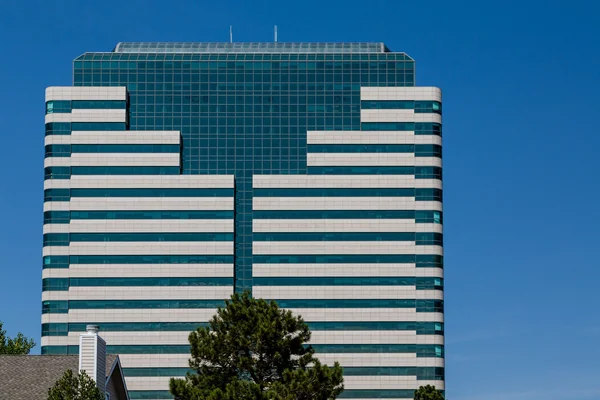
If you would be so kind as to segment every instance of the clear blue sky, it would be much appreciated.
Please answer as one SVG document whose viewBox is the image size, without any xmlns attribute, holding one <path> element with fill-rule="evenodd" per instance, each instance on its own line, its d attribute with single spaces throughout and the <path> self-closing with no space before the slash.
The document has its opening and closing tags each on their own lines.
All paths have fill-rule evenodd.
<svg viewBox="0 0 600 400">
<path fill-rule="evenodd" d="M 600 82 L 600 5 L 593 1 L 405 1 L 401 0 L 205 1 L 47 1 L 3 0 L 0 9 L 0 35 L 3 39 L 0 66 L 0 124 L 2 143 L 0 150 L 0 208 L 4 214 L 0 230 L 0 317 L 11 335 L 20 330 L 39 341 L 40 329 L 44 87 L 71 84 L 71 60 L 85 51 L 110 51 L 118 41 L 227 41 L 230 24 L 236 41 L 272 41 L 273 24 L 278 24 L 280 41 L 383 41 L 394 51 L 404 51 L 417 60 L 417 85 L 438 85 L 444 92 L 444 142 L 447 353 L 447 394 L 450 400 L 579 400 L 600 398 L 600 313 L 599 212 Z"/>
</svg>

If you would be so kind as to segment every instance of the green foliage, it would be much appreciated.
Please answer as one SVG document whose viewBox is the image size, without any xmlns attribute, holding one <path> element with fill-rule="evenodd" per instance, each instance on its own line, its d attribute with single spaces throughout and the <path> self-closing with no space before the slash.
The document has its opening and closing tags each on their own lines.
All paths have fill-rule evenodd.
<svg viewBox="0 0 600 400">
<path fill-rule="evenodd" d="M 48 400 L 104 400 L 102 394 L 93 380 L 83 371 L 76 376 L 70 368 L 48 391 Z"/>
<path fill-rule="evenodd" d="M 414 396 L 414 400 L 444 400 L 444 396 L 443 396 L 441 391 L 436 389 L 435 386 L 428 385 L 426 386 L 422 386 L 417 390 L 415 392 Z"/>
<path fill-rule="evenodd" d="M 19 332 L 15 338 L 11 338 L 6 335 L 6 330 L 3 330 L 3 324 L 0 320 L 0 354 L 23 355 L 29 354 L 30 350 L 36 345 L 32 339 L 26 338 L 23 334 Z"/>
<path fill-rule="evenodd" d="M 309 341 L 311 335 L 308 327 L 301 317 L 295 316 L 288 310 L 280 309 L 274 301 L 268 302 L 262 299 L 254 299 L 247 293 L 233 295 L 211 320 L 208 328 L 199 328 L 189 335 L 191 351 L 190 367 L 196 371 L 183 379 L 170 379 L 170 391 L 178 400 L 322 400 L 335 399 L 343 390 L 342 369 L 337 362 L 332 368 L 322 364 L 314 357 L 314 349 L 305 343 Z"/>
</svg>

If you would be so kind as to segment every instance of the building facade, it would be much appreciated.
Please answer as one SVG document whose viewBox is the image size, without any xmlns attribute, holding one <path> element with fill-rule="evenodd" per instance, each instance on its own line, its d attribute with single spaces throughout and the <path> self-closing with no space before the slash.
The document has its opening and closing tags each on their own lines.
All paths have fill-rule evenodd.
<svg viewBox="0 0 600 400">
<path fill-rule="evenodd" d="M 248 290 L 256 297 L 271 299 L 303 316 L 313 331 L 312 343 L 323 363 L 339 361 L 344 368 L 346 390 L 341 397 L 367 399 L 409 399 L 418 386 L 430 384 L 444 390 L 441 91 L 434 87 L 416 87 L 414 61 L 404 53 L 391 52 L 383 43 L 119 43 L 112 52 L 86 53 L 74 60 L 73 87 L 49 87 L 46 92 L 42 338 L 42 354 L 77 354 L 78 337 L 87 324 L 99 324 L 112 352 L 120 355 L 131 399 L 167 399 L 169 377 L 185 375 L 189 353 L 187 333 L 206 322 L 232 292 Z"/>
</svg>

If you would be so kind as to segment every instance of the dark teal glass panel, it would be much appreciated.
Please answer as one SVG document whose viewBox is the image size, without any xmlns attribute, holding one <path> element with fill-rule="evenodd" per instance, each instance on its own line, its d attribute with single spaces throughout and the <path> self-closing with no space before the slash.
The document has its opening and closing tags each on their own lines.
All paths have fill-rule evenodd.
<svg viewBox="0 0 600 400">
<path fill-rule="evenodd" d="M 170 242 L 177 242 L 224 241 L 233 241 L 233 233 L 213 233 L 199 232 L 188 233 L 184 232 L 178 233 L 164 233 L 152 232 L 130 233 L 111 233 L 71 233 L 69 239 L 72 242 L 149 242 L 153 241 Z"/>
<path fill-rule="evenodd" d="M 70 135 L 72 131 L 124 131 L 126 128 L 126 124 L 118 122 L 75 122 L 71 123 L 67 122 L 55 122 L 45 124 L 45 135 Z"/>
<path fill-rule="evenodd" d="M 119 122 L 71 122 L 71 131 L 122 131 L 126 130 L 126 124 Z"/>
<path fill-rule="evenodd" d="M 417 278 L 413 277 L 254 277 L 254 286 L 380 286 L 417 286 L 417 289 L 427 289 L 442 288 L 444 279 L 435 277 L 421 277 Z"/>
<path fill-rule="evenodd" d="M 417 367 L 411 366 L 399 367 L 389 366 L 387 367 L 344 367 L 343 372 L 345 376 L 417 376 L 417 380 L 444 380 L 445 376 L 443 367 Z"/>
<path fill-rule="evenodd" d="M 67 336 L 68 332 L 86 332 L 86 326 L 91 324 L 100 325 L 101 331 L 106 332 L 132 332 L 155 331 L 181 331 L 190 332 L 195 330 L 200 327 L 208 327 L 208 322 L 126 322 L 116 323 L 104 322 L 100 323 L 94 322 L 87 322 L 85 323 L 71 323 L 67 324 L 59 323 L 51 323 L 43 324 L 43 329 L 48 332 L 53 332 L 53 336 Z M 329 321 L 327 322 L 306 322 L 312 331 L 389 331 L 415 331 L 421 335 L 443 334 L 444 328 L 443 323 L 439 322 L 417 322 L 395 321 L 352 321 L 348 322 L 342 321 Z"/>
<path fill-rule="evenodd" d="M 307 153 L 415 153 L 415 145 L 409 144 L 312 144 L 307 147 Z"/>
<path fill-rule="evenodd" d="M 361 125 L 361 131 L 414 131 L 416 135 L 435 135 L 442 136 L 442 131 L 441 124 L 437 123 L 427 123 L 425 122 L 421 123 L 393 122 L 363 122 Z"/>
<path fill-rule="evenodd" d="M 234 260 L 232 255 L 217 255 L 203 254 L 201 255 L 86 255 L 70 256 L 70 263 L 73 264 L 233 264 Z"/>
<path fill-rule="evenodd" d="M 258 233 L 254 232 L 253 237 L 253 241 L 350 241 L 416 241 L 416 245 L 431 244 L 435 244 L 442 245 L 442 233 L 412 232 L 278 232 Z"/>
<path fill-rule="evenodd" d="M 442 125 L 439 123 L 419 122 L 415 124 L 415 135 L 433 135 L 442 136 Z"/>
<path fill-rule="evenodd" d="M 42 281 L 42 291 L 68 291 L 69 287 L 69 278 L 44 278 Z"/>
<path fill-rule="evenodd" d="M 122 100 L 73 100 L 71 103 L 71 108 L 74 109 L 126 109 L 126 101 Z"/>
<path fill-rule="evenodd" d="M 285 308 L 416 308 L 417 312 L 443 312 L 443 300 L 405 299 L 400 300 L 396 299 L 307 299 L 287 300 L 276 300 L 279 306 Z"/>
<path fill-rule="evenodd" d="M 194 370 L 187 368 L 166 367 L 162 368 L 150 367 L 143 367 L 141 368 L 123 368 L 123 373 L 125 377 L 143 377 L 147 376 L 156 377 L 163 376 L 167 377 L 184 376 L 189 372 L 193 374 Z"/>
<path fill-rule="evenodd" d="M 254 189 L 254 196 L 257 197 L 367 197 L 376 196 L 407 197 L 414 197 L 418 201 L 442 201 L 442 189 L 427 188 L 415 189 L 393 188 L 273 188 L 265 189 L 261 188 L 259 189 Z"/>
<path fill-rule="evenodd" d="M 54 167 L 48 167 L 44 168 L 44 179 L 69 179 L 71 175 L 71 168 L 69 167 L 60 167 L 56 166 Z"/>
<path fill-rule="evenodd" d="M 415 113 L 436 113 L 441 115 L 442 113 L 442 105 L 440 102 L 434 101 L 415 101 Z"/>
<path fill-rule="evenodd" d="M 42 323 L 42 330 L 41 335 L 42 337 L 47 336 L 68 336 L 68 323 Z"/>
<path fill-rule="evenodd" d="M 107 345 L 107 352 L 110 354 L 190 354 L 190 345 Z"/>
<path fill-rule="evenodd" d="M 180 153 L 180 145 L 176 144 L 73 144 L 71 147 L 71 153 Z"/>
<path fill-rule="evenodd" d="M 159 308 L 168 309 L 197 309 L 195 308 L 209 309 L 223 307 L 226 303 L 221 300 L 72 300 L 68 302 L 68 309 L 155 309 Z"/>
<path fill-rule="evenodd" d="M 69 256 L 44 256 L 43 259 L 43 267 L 44 269 L 49 268 L 68 268 L 69 266 Z"/>
<path fill-rule="evenodd" d="M 79 355 L 79 345 L 51 345 L 49 346 L 42 346 L 41 353 L 43 355 Z"/>
<path fill-rule="evenodd" d="M 59 113 L 70 113 L 72 109 L 126 109 L 126 101 L 112 100 L 55 100 L 46 102 L 46 114 Z"/>
<path fill-rule="evenodd" d="M 165 400 L 167 399 L 172 400 L 173 397 L 168 390 L 162 391 L 148 391 L 128 390 L 129 400 Z"/>
<path fill-rule="evenodd" d="M 415 156 L 420 157 L 442 157 L 442 148 L 440 145 L 430 144 L 419 144 L 415 145 L 407 144 L 321 144 L 317 145 L 308 145 L 307 153 L 415 153 Z"/>
<path fill-rule="evenodd" d="M 437 157 L 442 158 L 442 146 L 434 144 L 420 144 L 415 146 L 415 157 Z"/>
<path fill-rule="evenodd" d="M 439 255 L 416 255 L 416 267 L 429 268 L 443 268 L 443 256 Z"/>
<path fill-rule="evenodd" d="M 138 188 L 134 189 L 128 188 L 78 188 L 70 190 L 70 197 L 233 197 L 234 192 L 233 188 Z"/>
<path fill-rule="evenodd" d="M 403 166 L 317 166 L 315 167 L 308 167 L 308 174 L 315 175 L 415 175 L 415 167 Z"/>
<path fill-rule="evenodd" d="M 70 193 L 69 189 L 45 189 L 44 192 L 44 201 L 69 201 L 70 199 Z"/>
<path fill-rule="evenodd" d="M 71 123 L 65 122 L 56 122 L 52 123 L 46 123 L 45 126 L 45 135 L 70 135 L 71 133 Z"/>
<path fill-rule="evenodd" d="M 158 278 L 70 278 L 68 283 L 70 286 L 85 287 L 102 287 L 143 286 L 175 286 L 179 287 L 184 286 L 229 286 L 233 285 L 233 279 L 226 277 L 163 277 Z"/>
<path fill-rule="evenodd" d="M 68 313 L 69 306 L 68 301 L 55 300 L 51 301 L 42 301 L 42 314 L 49 313 Z"/>
<path fill-rule="evenodd" d="M 180 167 L 176 166 L 76 166 L 71 168 L 71 174 L 74 175 L 176 175 L 180 174 Z"/>
<path fill-rule="evenodd" d="M 43 301 L 43 312 L 67 313 L 69 309 L 153 309 L 155 308 L 174 309 L 215 308 L 224 307 L 224 301 L 214 300 L 73 300 L 69 301 Z M 281 307 L 288 308 L 409 308 L 416 308 L 418 312 L 443 312 L 443 300 L 417 300 L 411 299 L 407 300 L 383 299 L 362 299 L 316 300 L 276 300 Z"/>
<path fill-rule="evenodd" d="M 194 219 L 233 219 L 234 216 L 233 211 L 222 211 L 218 210 L 214 211 L 206 210 L 178 211 L 142 211 L 129 210 L 125 211 L 70 211 L 70 218 L 75 220 L 84 219 L 96 219 L 100 220 L 113 219 L 136 220 L 149 219 L 165 219 L 172 220 L 183 219 L 187 220 Z"/>
<path fill-rule="evenodd" d="M 71 111 L 71 101 L 67 100 L 53 100 L 55 101 L 50 101 L 46 102 L 46 114 L 59 113 L 70 113 Z"/>
<path fill-rule="evenodd" d="M 440 203 L 443 199 L 443 193 L 441 189 L 415 189 L 415 197 L 417 201 L 440 201 Z"/>
<path fill-rule="evenodd" d="M 318 331 L 322 330 L 329 331 L 376 331 L 380 330 L 384 331 L 388 330 L 409 331 L 415 331 L 419 334 L 424 334 L 428 335 L 435 334 L 443 334 L 444 328 L 443 323 L 437 322 L 416 322 L 394 321 L 352 321 L 348 322 L 338 321 L 328 321 L 326 322 L 307 322 L 311 331 Z"/>
<path fill-rule="evenodd" d="M 308 167 L 308 174 L 319 175 L 415 175 L 415 178 L 420 179 L 442 179 L 442 167 L 421 167 L 399 166 L 319 166 L 317 167 Z"/>
<path fill-rule="evenodd" d="M 441 103 L 436 101 L 422 101 L 400 100 L 372 100 L 370 101 L 361 101 L 361 109 L 414 109 L 414 113 L 436 113 L 441 114 Z"/>
<path fill-rule="evenodd" d="M 411 122 L 361 122 L 361 130 L 364 131 L 415 131 L 415 123 Z"/>
<path fill-rule="evenodd" d="M 347 254 L 339 255 L 254 255 L 254 263 L 258 264 L 271 263 L 365 263 L 415 263 L 417 267 L 442 267 L 443 263 L 443 257 L 438 255 L 421 255 L 399 254 L 371 254 L 367 255 Z"/>
<path fill-rule="evenodd" d="M 259 210 L 254 212 L 254 219 L 415 219 L 417 223 L 442 223 L 442 212 L 438 211 L 420 210 L 415 211 L 411 210 Z"/>
<path fill-rule="evenodd" d="M 440 211 L 418 210 L 415 213 L 415 219 L 416 223 L 430 223 L 443 224 L 443 213 Z"/>
<path fill-rule="evenodd" d="M 47 223 L 63 224 L 67 223 L 68 224 L 70 220 L 70 215 L 69 211 L 45 211 L 43 215 L 45 225 Z"/>
<path fill-rule="evenodd" d="M 70 148 L 71 146 L 67 144 L 59 144 L 57 145 L 46 145 L 45 148 L 45 157 L 70 157 L 71 152 Z"/>
<path fill-rule="evenodd" d="M 313 344 L 312 346 L 317 353 L 416 353 L 418 357 L 443 357 L 444 351 L 444 347 L 440 345 L 428 345 L 406 344 Z"/>
<path fill-rule="evenodd" d="M 48 233 L 43 235 L 43 246 L 69 246 L 69 233 Z"/>
<path fill-rule="evenodd" d="M 441 180 L 442 178 L 442 168 L 440 167 L 415 167 L 415 172 L 414 172 L 416 180 L 417 179 L 437 179 Z"/>
<path fill-rule="evenodd" d="M 415 101 L 409 100 L 362 100 L 361 103 L 361 109 L 415 109 Z"/>
</svg>

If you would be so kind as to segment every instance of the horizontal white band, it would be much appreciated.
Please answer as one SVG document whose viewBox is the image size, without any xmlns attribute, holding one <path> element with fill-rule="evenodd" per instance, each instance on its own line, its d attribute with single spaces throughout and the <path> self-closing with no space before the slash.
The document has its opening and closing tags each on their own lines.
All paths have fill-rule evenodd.
<svg viewBox="0 0 600 400">
<path fill-rule="evenodd" d="M 357 389 L 370 389 L 374 390 L 383 389 L 397 390 L 408 389 L 417 389 L 421 386 L 429 384 L 436 387 L 436 389 L 444 390 L 444 385 L 443 381 L 431 381 L 417 380 L 416 376 L 346 376 L 344 379 L 344 388 L 348 390 Z M 128 390 L 168 390 L 169 386 L 170 377 L 132 377 L 126 377 L 126 381 Z M 175 378 L 183 379 L 185 377 L 179 376 Z"/>
<path fill-rule="evenodd" d="M 233 291 L 233 286 L 188 286 L 190 287 L 176 286 L 167 287 L 161 286 L 137 286 L 133 287 L 119 286 L 113 286 L 109 287 L 70 287 L 68 291 L 44 291 L 42 294 L 42 301 L 51 300 L 168 300 L 172 299 L 201 300 L 219 300 L 229 298 Z"/>
<path fill-rule="evenodd" d="M 442 162 L 441 158 L 435 157 L 416 157 L 411 153 L 307 153 L 307 166 L 401 166 L 433 166 L 442 167 Z"/>
<path fill-rule="evenodd" d="M 72 198 L 70 204 L 71 210 L 90 210 L 94 211 L 107 210 L 149 210 L 153 211 L 172 210 L 233 210 L 234 206 L 233 197 L 122 197 L 118 198 L 114 197 L 98 197 L 94 198 Z"/>
<path fill-rule="evenodd" d="M 71 255 L 144 255 L 167 254 L 174 255 L 178 254 L 185 255 L 211 254 L 220 255 L 226 255 L 233 254 L 233 241 L 213 242 L 166 242 L 154 241 L 152 242 L 71 242 L 68 247 L 64 247 L 69 249 Z"/>
<path fill-rule="evenodd" d="M 442 255 L 442 248 L 439 246 L 427 246 L 415 245 L 415 242 L 401 241 L 305 241 L 261 242 L 253 241 L 253 254 L 258 255 L 271 254 L 269 255 L 285 254 L 315 254 L 319 255 L 336 254 L 437 254 Z"/>
<path fill-rule="evenodd" d="M 442 185 L 441 181 L 436 179 L 416 179 L 411 175 L 253 175 L 253 188 L 436 188 L 441 189 Z"/>
<path fill-rule="evenodd" d="M 400 367 L 404 366 L 408 367 L 421 366 L 444 367 L 444 359 L 440 358 L 419 358 L 402 353 L 358 353 L 336 354 L 320 353 L 318 357 L 323 364 L 332 365 L 337 361 L 344 367 L 357 366 L 383 366 Z M 189 354 L 122 354 L 120 357 L 123 368 L 148 367 L 188 367 Z"/>
<path fill-rule="evenodd" d="M 71 162 L 71 166 L 122 166 L 126 167 L 133 166 L 164 166 L 179 167 L 180 163 L 180 157 L 179 153 L 73 153 L 70 158 Z"/>
<path fill-rule="evenodd" d="M 442 226 L 439 224 L 429 224 L 415 223 L 414 219 L 382 219 L 254 219 L 252 223 L 253 225 L 253 232 L 438 232 L 442 233 Z"/>
<path fill-rule="evenodd" d="M 46 101 L 57 100 L 127 100 L 126 86 L 114 87 L 104 87 L 96 86 L 92 87 L 86 86 L 56 86 L 46 88 Z"/>
<path fill-rule="evenodd" d="M 216 309 L 70 309 L 68 314 L 42 314 L 42 324 L 51 322 L 58 323 L 75 322 L 86 323 L 119 322 L 201 322 L 208 321 L 216 313 Z M 402 308 L 297 308 L 290 310 L 296 315 L 301 315 L 305 321 L 316 322 L 334 321 L 361 322 L 367 321 L 440 322 L 444 321 L 443 313 L 435 312 L 418 312 L 414 309 Z"/>
<path fill-rule="evenodd" d="M 317 263 L 313 264 L 253 264 L 253 277 L 341 277 L 362 276 L 366 277 L 387 276 L 407 276 L 430 277 L 443 277 L 443 270 L 440 268 L 416 268 L 414 264 L 385 264 L 381 263 L 363 264 L 330 264 Z"/>
<path fill-rule="evenodd" d="M 383 330 L 379 331 L 312 331 L 310 344 L 438 344 L 443 345 L 443 338 L 438 335 L 418 335 L 413 331 L 392 331 Z M 102 326 L 99 324 L 101 337 L 110 345 L 188 345 L 189 331 L 102 331 Z M 78 345 L 80 332 L 69 332 L 67 336 L 42 337 L 42 345 Z"/>
<path fill-rule="evenodd" d="M 160 175 L 152 176 L 130 175 L 106 175 L 92 176 L 76 175 L 71 177 L 70 184 L 72 188 L 173 188 L 195 188 L 199 189 L 204 188 L 234 188 L 234 179 L 233 175 Z M 53 181 L 45 181 L 51 184 Z M 50 186 L 44 188 L 51 188 Z"/>
<path fill-rule="evenodd" d="M 90 265 L 86 264 L 73 264 L 66 268 L 52 268 L 43 270 L 43 278 L 101 277 L 105 278 L 114 277 L 233 277 L 234 266 L 231 264 L 94 264 Z"/>
<path fill-rule="evenodd" d="M 440 89 L 436 87 L 420 87 L 416 86 L 414 87 L 361 87 L 361 100 L 420 100 L 441 101 L 442 94 Z"/>
<path fill-rule="evenodd" d="M 361 109 L 361 122 L 422 122 L 441 123 L 441 115 L 436 113 L 415 113 L 413 109 Z"/>
<path fill-rule="evenodd" d="M 272 299 L 344 299 L 344 300 L 357 299 L 443 299 L 443 292 L 438 290 L 416 290 L 415 286 L 386 286 L 382 285 L 376 286 L 298 286 L 261 286 L 253 285 L 253 293 L 257 298 Z"/>
<path fill-rule="evenodd" d="M 150 232 L 233 232 L 233 220 L 229 219 L 166 219 L 144 220 L 104 220 L 79 219 L 75 220 L 71 220 L 69 224 L 56 224 L 66 226 L 71 233 L 86 232 L 103 232 L 108 233 L 112 232 L 119 233 L 133 232 L 137 233 Z M 50 225 L 45 225 L 45 228 Z"/>
<path fill-rule="evenodd" d="M 122 109 L 92 109 L 80 110 L 76 109 L 71 111 L 71 113 L 51 113 L 45 115 L 45 123 L 68 122 L 118 122 L 125 123 L 127 120 L 126 110 Z"/>
<path fill-rule="evenodd" d="M 195 308 L 173 309 L 166 308 L 156 309 L 70 309 L 68 314 L 42 314 L 42 323 L 47 323 L 51 322 L 60 323 L 64 323 L 68 322 L 75 323 L 96 323 L 100 324 L 104 322 L 206 322 L 216 314 L 217 310 L 209 308 Z"/>
<path fill-rule="evenodd" d="M 433 144 L 442 145 L 442 137 L 435 135 L 415 135 L 413 131 L 307 131 L 307 144 Z"/>
</svg>

